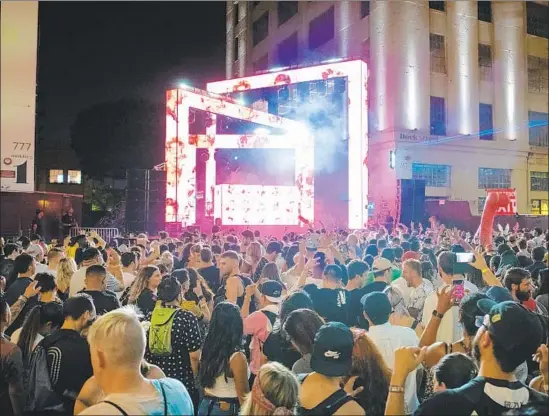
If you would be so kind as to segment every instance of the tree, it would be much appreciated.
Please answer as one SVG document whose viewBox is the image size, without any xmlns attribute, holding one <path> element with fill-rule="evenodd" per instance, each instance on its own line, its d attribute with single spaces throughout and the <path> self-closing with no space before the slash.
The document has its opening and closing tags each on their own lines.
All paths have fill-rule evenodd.
<svg viewBox="0 0 549 416">
<path fill-rule="evenodd" d="M 92 178 L 101 178 L 112 175 L 116 171 L 137 168 L 151 168 L 164 160 L 164 108 L 162 104 L 155 104 L 142 99 L 122 99 L 122 100 L 99 103 L 81 111 L 77 116 L 71 128 L 71 146 L 79 158 L 82 171 Z"/>
</svg>

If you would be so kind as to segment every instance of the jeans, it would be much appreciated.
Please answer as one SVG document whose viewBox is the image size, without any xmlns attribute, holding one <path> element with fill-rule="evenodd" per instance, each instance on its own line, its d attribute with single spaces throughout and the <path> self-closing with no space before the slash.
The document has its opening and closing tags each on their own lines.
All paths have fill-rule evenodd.
<svg viewBox="0 0 549 416">
<path fill-rule="evenodd" d="M 234 403 L 224 402 L 221 398 L 217 400 L 211 397 L 205 396 L 200 403 L 198 414 L 200 416 L 237 416 L 240 408 L 238 401 L 238 399 L 234 399 Z"/>
</svg>

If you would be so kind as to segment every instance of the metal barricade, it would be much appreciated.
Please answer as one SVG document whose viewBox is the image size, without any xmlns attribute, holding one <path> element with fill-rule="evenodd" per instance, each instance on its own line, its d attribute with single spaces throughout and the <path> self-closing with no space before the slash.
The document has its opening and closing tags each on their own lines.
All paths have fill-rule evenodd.
<svg viewBox="0 0 549 416">
<path fill-rule="evenodd" d="M 94 231 L 104 240 L 108 242 L 119 236 L 119 230 L 116 228 L 96 228 L 92 227 L 88 228 L 78 227 L 72 227 L 70 232 L 71 237 L 88 233 Z"/>
</svg>

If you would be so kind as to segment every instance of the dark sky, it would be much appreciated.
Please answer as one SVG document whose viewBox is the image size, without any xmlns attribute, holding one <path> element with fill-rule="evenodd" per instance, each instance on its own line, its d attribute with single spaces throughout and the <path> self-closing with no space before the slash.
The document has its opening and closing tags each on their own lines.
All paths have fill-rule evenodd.
<svg viewBox="0 0 549 416">
<path fill-rule="evenodd" d="M 165 89 L 185 79 L 194 86 L 203 87 L 206 81 L 223 79 L 225 58 L 225 2 L 111 2 L 39 2 L 39 31 L 37 109 L 39 113 L 37 124 L 43 127 L 40 136 L 44 138 L 42 147 L 70 146 L 69 128 L 79 111 L 96 103 L 124 97 L 141 96 L 156 102 L 163 102 Z"/>
</svg>

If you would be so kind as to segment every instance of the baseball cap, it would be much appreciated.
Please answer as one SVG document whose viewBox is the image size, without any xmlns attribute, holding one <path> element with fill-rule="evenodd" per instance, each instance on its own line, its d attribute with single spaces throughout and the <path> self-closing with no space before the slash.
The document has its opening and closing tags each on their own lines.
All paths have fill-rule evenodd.
<svg viewBox="0 0 549 416">
<path fill-rule="evenodd" d="M 402 257 L 402 261 L 409 260 L 407 259 L 412 259 L 419 260 L 420 256 L 420 254 L 416 252 L 412 251 L 408 251 L 404 253 Z"/>
<path fill-rule="evenodd" d="M 36 244 L 30 244 L 26 251 L 26 253 L 32 256 L 32 257 L 36 257 L 43 254 L 43 251 L 40 245 Z"/>
<path fill-rule="evenodd" d="M 311 369 L 320 374 L 330 377 L 338 377 L 347 375 L 350 373 L 352 365 L 352 353 L 354 342 L 352 331 L 345 324 L 338 322 L 329 322 L 321 327 L 315 335 L 311 360 Z"/>
<path fill-rule="evenodd" d="M 270 302 L 276 303 L 280 303 L 282 300 L 282 291 L 283 289 L 281 284 L 277 281 L 270 280 L 263 283 L 260 287 L 260 293 L 264 295 Z"/>
<path fill-rule="evenodd" d="M 306 242 L 306 249 L 313 251 L 318 249 L 320 245 L 320 235 L 316 233 L 312 233 L 307 237 Z"/>
<path fill-rule="evenodd" d="M 280 244 L 276 241 L 272 241 L 274 242 L 271 242 L 267 245 L 266 252 L 270 254 L 275 252 L 280 253 L 282 252 L 282 248 Z"/>
<path fill-rule="evenodd" d="M 517 362 L 521 363 L 531 357 L 542 342 L 543 334 L 543 329 L 540 319 L 534 314 L 521 305 L 513 301 L 506 301 L 498 303 L 490 299 L 482 299 L 477 302 L 478 308 L 484 313 L 489 315 L 490 325 L 487 330 L 500 347 L 513 354 Z"/>
<path fill-rule="evenodd" d="M 243 232 L 242 230 L 241 236 L 245 238 L 254 238 L 254 233 L 250 230 L 244 230 Z"/>
<path fill-rule="evenodd" d="M 510 292 L 506 288 L 498 286 L 492 286 L 487 290 L 485 294 L 493 301 L 497 303 L 499 303 L 507 301 L 514 301 L 514 300 Z"/>
<path fill-rule="evenodd" d="M 392 308 L 391 303 L 387 294 L 383 292 L 379 292 L 375 291 L 367 294 L 361 298 L 361 302 L 363 306 L 363 310 L 370 320 L 375 323 L 382 322 L 386 322 L 392 312 Z"/>
<path fill-rule="evenodd" d="M 380 257 L 375 259 L 372 265 L 372 271 L 374 272 L 378 272 L 385 271 L 392 268 L 392 263 L 388 260 L 382 257 Z"/>
</svg>

